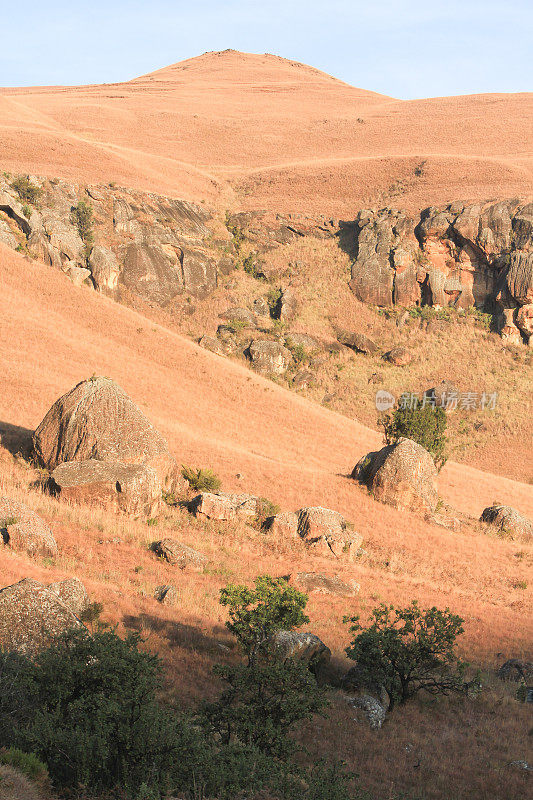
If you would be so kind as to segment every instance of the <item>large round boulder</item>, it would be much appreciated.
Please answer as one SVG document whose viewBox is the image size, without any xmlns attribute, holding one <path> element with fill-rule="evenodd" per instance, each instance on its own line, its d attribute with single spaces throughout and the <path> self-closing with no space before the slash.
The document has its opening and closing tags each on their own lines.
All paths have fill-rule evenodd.
<svg viewBox="0 0 533 800">
<path fill-rule="evenodd" d="M 352 473 L 352 477 L 365 484 L 371 491 L 375 499 L 399 509 L 425 513 L 434 512 L 438 502 L 437 481 L 437 471 L 433 460 L 428 451 L 412 440 L 403 438 L 398 443 L 384 447 L 379 451 L 368 454 L 357 464 Z"/>
<path fill-rule="evenodd" d="M 169 485 L 174 475 L 175 462 L 163 437 L 119 385 L 107 377 L 93 377 L 78 384 L 54 403 L 35 432 L 33 439 L 35 451 L 39 461 L 49 470 L 53 470 L 61 463 L 94 459 L 99 461 L 118 462 L 125 464 L 141 464 L 155 468 L 162 485 Z"/>
</svg>

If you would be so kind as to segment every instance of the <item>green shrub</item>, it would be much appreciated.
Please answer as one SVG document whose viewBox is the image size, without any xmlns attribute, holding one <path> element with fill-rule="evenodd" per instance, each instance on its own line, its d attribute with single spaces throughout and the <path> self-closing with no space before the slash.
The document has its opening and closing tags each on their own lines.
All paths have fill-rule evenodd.
<svg viewBox="0 0 533 800">
<path fill-rule="evenodd" d="M 11 766 L 23 774 L 31 781 L 38 784 L 45 782 L 48 776 L 48 771 L 46 765 L 33 753 L 27 753 L 15 747 L 11 747 L 7 749 L 0 750 L 0 764 Z"/>
<path fill-rule="evenodd" d="M 182 475 L 189 485 L 192 490 L 200 492 L 211 492 L 216 493 L 220 491 L 221 486 L 221 482 L 217 475 L 210 469 L 197 469 L 190 467 L 182 466 Z"/>
<path fill-rule="evenodd" d="M 94 243 L 93 222 L 93 210 L 91 205 L 85 201 L 80 201 L 76 206 L 72 208 L 72 222 L 77 226 L 80 237 L 84 243 L 87 258 L 89 256 Z"/>
<path fill-rule="evenodd" d="M 463 632 L 462 619 L 447 609 L 443 611 L 436 608 L 421 609 L 415 601 L 404 609 L 382 604 L 373 610 L 368 628 L 361 627 L 358 616 L 344 619 L 352 624 L 349 631 L 355 636 L 345 653 L 357 663 L 362 682 L 371 685 L 383 685 L 390 702 L 389 711 L 395 706 L 406 702 L 421 690 L 434 694 L 446 694 L 466 691 L 466 685 L 463 679 L 466 666 L 457 656 L 455 650 L 457 637 Z"/>
<path fill-rule="evenodd" d="M 23 214 L 28 218 L 31 216 L 32 212 L 32 210 L 30 206 L 26 204 L 24 204 L 22 208 Z"/>
<path fill-rule="evenodd" d="M 37 206 L 39 200 L 43 193 L 43 189 L 35 185 L 30 181 L 29 176 L 20 176 L 11 182 L 11 188 L 15 190 L 21 200 L 26 203 L 30 203 Z"/>
<path fill-rule="evenodd" d="M 395 444 L 402 438 L 409 438 L 416 442 L 427 450 L 432 456 L 439 471 L 447 460 L 446 446 L 447 438 L 445 434 L 447 423 L 447 418 L 444 410 L 429 403 L 423 404 L 416 402 L 412 408 L 409 404 L 404 407 L 400 405 L 393 411 L 392 415 L 386 414 L 380 418 L 379 423 L 384 428 L 384 438 L 387 445 Z"/>
</svg>

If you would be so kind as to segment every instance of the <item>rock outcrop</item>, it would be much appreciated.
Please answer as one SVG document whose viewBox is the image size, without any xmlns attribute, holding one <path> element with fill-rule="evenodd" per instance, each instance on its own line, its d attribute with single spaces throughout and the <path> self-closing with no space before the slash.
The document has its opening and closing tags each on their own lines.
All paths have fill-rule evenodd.
<svg viewBox="0 0 533 800">
<path fill-rule="evenodd" d="M 484 509 L 479 520 L 489 524 L 494 528 L 502 535 L 515 539 L 533 540 L 533 522 L 524 515 L 515 509 L 509 506 L 499 505 L 494 505 Z"/>
<path fill-rule="evenodd" d="M 380 306 L 427 304 L 440 307 L 451 306 L 465 309 L 472 306 L 482 307 L 486 304 L 496 304 L 502 314 L 506 309 L 516 318 L 520 307 L 533 303 L 533 204 L 510 200 L 499 202 L 466 206 L 460 203 L 428 208 L 414 215 L 395 210 L 361 211 L 356 218 L 354 229 L 356 257 L 353 263 L 350 287 L 360 300 Z M 518 336 L 528 340 L 530 333 L 519 328 Z M 508 317 L 500 325 L 508 324 Z"/>
<path fill-rule="evenodd" d="M 117 187 L 75 185 L 62 180 L 31 179 L 40 188 L 39 209 L 32 209 L 22 204 L 11 179 L 0 177 L 0 240 L 14 249 L 21 246 L 35 258 L 63 270 L 78 285 L 85 283 L 116 299 L 127 300 L 131 296 L 156 305 L 165 306 L 177 295 L 184 292 L 203 297 L 213 291 L 217 284 L 216 252 L 209 241 L 210 232 L 207 226 L 209 215 L 203 208 L 184 201 Z M 91 226 L 94 245 L 88 248 L 80 236 L 74 211 L 80 202 L 88 203 L 92 210 Z"/>
<path fill-rule="evenodd" d="M 0 542 L 14 550 L 25 552 L 30 556 L 55 557 L 58 552 L 57 544 L 50 529 L 42 519 L 25 504 L 3 497 L 0 501 Z"/>
<path fill-rule="evenodd" d="M 283 374 L 287 369 L 292 360 L 292 356 L 290 350 L 276 341 L 265 339 L 260 340 L 256 339 L 250 345 L 248 351 L 249 357 L 253 367 L 258 371 L 264 374 Z"/>
<path fill-rule="evenodd" d="M 258 510 L 258 498 L 248 494 L 233 494 L 202 492 L 191 501 L 191 507 L 195 514 L 214 520 L 225 521 L 230 521 L 238 518 L 250 522 L 257 516 Z"/>
<path fill-rule="evenodd" d="M 49 645 L 54 638 L 69 629 L 81 626 L 76 611 L 63 601 L 55 589 L 44 585 L 33 579 L 24 579 L 17 583 L 0 589 L 0 645 L 4 650 L 31 653 Z"/>
<path fill-rule="evenodd" d="M 358 462 L 352 473 L 352 477 L 368 487 L 376 500 L 389 504 L 399 509 L 425 513 L 433 513 L 438 503 L 437 480 L 437 471 L 431 455 L 417 443 L 409 439 L 401 439 L 398 443 L 384 447 L 379 451 L 370 453 Z"/>
</svg>

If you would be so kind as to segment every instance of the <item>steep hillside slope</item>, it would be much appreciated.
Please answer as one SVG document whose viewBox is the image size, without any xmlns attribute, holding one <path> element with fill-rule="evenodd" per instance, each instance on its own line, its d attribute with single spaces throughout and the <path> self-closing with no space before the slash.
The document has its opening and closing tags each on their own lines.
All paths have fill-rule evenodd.
<svg viewBox="0 0 533 800">
<path fill-rule="evenodd" d="M 0 90 L 0 135 L 2 168 L 101 183 L 111 181 L 190 199 L 217 200 L 225 207 L 266 208 L 284 212 L 293 210 L 352 217 L 354 208 L 374 204 L 411 208 L 461 199 L 465 201 L 528 194 L 531 184 L 531 152 L 528 141 L 533 111 L 530 95 L 478 95 L 404 102 L 352 87 L 310 67 L 275 56 L 227 52 L 206 54 L 122 84 L 79 87 L 44 87 Z"/>
<path fill-rule="evenodd" d="M 446 700 L 432 708 L 420 702 L 393 716 L 379 735 L 353 722 L 353 714 L 339 695 L 332 696 L 330 719 L 317 721 L 303 735 L 314 757 L 333 752 L 361 774 L 362 784 L 380 798 L 385 782 L 391 797 L 422 796 L 432 800 L 446 796 L 445 784 L 453 783 L 457 798 L 491 796 L 498 800 L 524 797 L 527 774 L 506 767 L 513 759 L 526 757 L 528 708 L 512 700 L 512 691 L 494 678 L 493 670 L 505 657 L 527 657 L 533 630 L 530 545 L 496 538 L 475 523 L 453 532 L 380 504 L 347 477 L 357 458 L 380 443 L 378 435 L 364 426 L 301 398 L 239 365 L 204 350 L 175 333 L 85 287 L 75 287 L 63 273 L 0 247 L 0 270 L 3 278 L 0 326 L 0 362 L 3 378 L 0 400 L 0 494 L 30 504 L 51 526 L 60 551 L 56 559 L 32 558 L 0 548 L 2 586 L 30 576 L 46 583 L 75 575 L 83 581 L 93 599 L 104 604 L 104 620 L 142 631 L 147 646 L 160 652 L 181 702 L 193 702 L 214 692 L 211 667 L 230 647 L 217 591 L 229 581 L 250 582 L 260 572 L 278 575 L 320 571 L 358 582 L 361 592 L 350 598 L 312 593 L 309 603 L 310 628 L 332 648 L 336 663 L 342 663 L 348 633 L 340 621 L 345 613 L 366 616 L 379 601 L 407 603 L 412 599 L 451 608 L 465 618 L 462 652 L 485 669 L 486 699 L 462 704 Z M 341 511 L 364 538 L 364 554 L 354 563 L 314 555 L 294 543 L 236 524 L 202 522 L 175 508 L 161 515 L 156 527 L 104 511 L 76 507 L 45 496 L 34 486 L 39 474 L 14 453 L 25 447 L 31 432 L 57 397 L 92 373 L 105 374 L 117 380 L 167 438 L 174 456 L 182 463 L 211 467 L 222 476 L 224 487 L 265 495 L 285 510 L 317 504 Z M 442 495 L 457 507 L 476 516 L 496 497 L 533 515 L 533 487 L 450 462 L 439 478 Z M 147 550 L 150 541 L 172 536 L 204 553 L 211 561 L 202 572 L 178 571 Z M 177 606 L 163 606 L 153 598 L 155 587 L 170 583 L 177 585 Z"/>
</svg>

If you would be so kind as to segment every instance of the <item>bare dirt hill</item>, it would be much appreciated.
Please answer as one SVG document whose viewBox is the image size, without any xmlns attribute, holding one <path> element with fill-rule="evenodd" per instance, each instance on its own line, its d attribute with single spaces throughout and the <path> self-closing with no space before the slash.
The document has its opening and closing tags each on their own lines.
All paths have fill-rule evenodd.
<svg viewBox="0 0 533 800">
<path fill-rule="evenodd" d="M 363 205 L 396 205 L 407 209 L 459 199 L 465 201 L 527 194 L 531 191 L 532 163 L 530 136 L 533 106 L 530 94 L 498 94 L 402 101 L 353 87 L 305 65 L 275 56 L 223 51 L 194 58 L 122 84 L 76 87 L 40 87 L 0 90 L 0 140 L 3 169 L 101 183 L 109 181 L 234 208 L 268 208 L 279 212 L 296 211 L 351 217 Z"/>
</svg>

